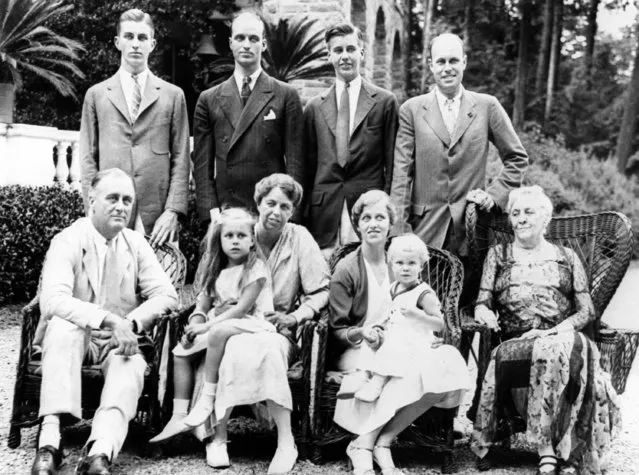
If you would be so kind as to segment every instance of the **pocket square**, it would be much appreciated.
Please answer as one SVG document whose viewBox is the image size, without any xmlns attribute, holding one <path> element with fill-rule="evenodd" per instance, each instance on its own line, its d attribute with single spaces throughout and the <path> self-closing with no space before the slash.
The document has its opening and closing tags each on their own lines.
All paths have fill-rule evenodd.
<svg viewBox="0 0 639 475">
<path fill-rule="evenodd" d="M 270 109 L 269 113 L 263 117 L 265 121 L 270 120 L 275 120 L 276 118 L 276 116 L 273 110 L 274 109 Z"/>
</svg>

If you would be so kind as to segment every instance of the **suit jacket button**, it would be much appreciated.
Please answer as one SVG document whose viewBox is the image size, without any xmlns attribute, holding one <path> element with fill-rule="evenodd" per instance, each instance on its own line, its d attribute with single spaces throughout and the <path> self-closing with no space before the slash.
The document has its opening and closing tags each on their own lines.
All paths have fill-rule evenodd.
<svg viewBox="0 0 639 475">
<path fill-rule="evenodd" d="M 266 144 L 267 143 L 271 143 L 271 138 L 267 136 L 268 137 L 265 137 Z"/>
<path fill-rule="evenodd" d="M 226 136 L 224 136 L 221 140 L 221 142 L 226 143 L 228 141 L 228 137 Z"/>
</svg>

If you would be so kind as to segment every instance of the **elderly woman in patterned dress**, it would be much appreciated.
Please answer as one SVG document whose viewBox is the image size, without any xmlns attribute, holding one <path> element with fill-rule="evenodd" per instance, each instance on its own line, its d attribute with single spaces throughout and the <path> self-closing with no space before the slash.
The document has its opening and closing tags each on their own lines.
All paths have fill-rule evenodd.
<svg viewBox="0 0 639 475">
<path fill-rule="evenodd" d="M 552 214 L 552 203 L 539 186 L 531 186 L 511 191 L 507 208 L 515 238 L 513 243 L 498 245 L 489 250 L 485 262 L 479 295 L 475 308 L 475 318 L 501 334 L 502 342 L 493 353 L 483 384 L 471 444 L 472 450 L 483 459 L 494 441 L 502 421 L 519 413 L 526 421 L 526 434 L 528 441 L 536 446 L 539 456 L 538 474 L 600 474 L 606 467 L 614 428 L 619 428 L 619 414 L 615 393 L 608 374 L 601 369 L 596 344 L 585 334 L 588 325 L 595 317 L 586 275 L 580 259 L 572 250 L 545 241 L 544 234 Z"/>
</svg>

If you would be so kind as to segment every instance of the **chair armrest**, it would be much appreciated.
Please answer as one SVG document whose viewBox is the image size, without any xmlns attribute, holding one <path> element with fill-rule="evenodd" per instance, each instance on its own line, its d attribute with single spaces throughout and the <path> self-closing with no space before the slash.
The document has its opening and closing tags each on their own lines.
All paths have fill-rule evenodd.
<svg viewBox="0 0 639 475">
<path fill-rule="evenodd" d="M 600 363 L 603 369 L 609 373 L 614 387 L 618 394 L 624 393 L 628 377 L 639 346 L 639 330 L 627 329 L 622 329 L 602 328 L 596 338 L 596 343 L 600 352 Z"/>
<path fill-rule="evenodd" d="M 168 316 L 169 324 L 168 330 L 169 332 L 169 349 L 173 349 L 180 340 L 184 332 L 184 329 L 188 323 L 189 317 L 195 308 L 195 303 L 188 305 L 182 306 L 175 310 Z"/>
<path fill-rule="evenodd" d="M 473 313 L 470 307 L 463 307 L 459 312 L 462 332 L 466 333 L 483 332 L 489 333 L 491 330 L 486 324 L 478 322 L 474 319 Z"/>
<path fill-rule="evenodd" d="M 313 390 L 311 395 L 314 409 L 312 419 L 312 433 L 314 438 L 318 438 L 322 435 L 320 429 L 320 400 L 321 390 L 326 374 L 326 364 L 328 337 L 328 311 L 324 310 L 321 315 L 320 319 L 315 326 L 314 337 L 314 345 L 317 349 L 317 356 L 314 367 L 314 381 Z"/>
</svg>

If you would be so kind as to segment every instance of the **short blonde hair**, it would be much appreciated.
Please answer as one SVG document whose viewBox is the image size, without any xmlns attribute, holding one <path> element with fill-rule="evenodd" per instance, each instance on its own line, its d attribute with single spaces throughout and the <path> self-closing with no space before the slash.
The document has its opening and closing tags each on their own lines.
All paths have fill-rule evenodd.
<svg viewBox="0 0 639 475">
<path fill-rule="evenodd" d="M 524 186 L 510 191 L 506 210 L 509 215 L 512 209 L 512 208 L 519 199 L 525 196 L 531 197 L 548 220 L 552 217 L 553 211 L 553 205 L 551 200 L 545 193 L 542 187 L 535 185 L 530 186 Z"/>
<path fill-rule="evenodd" d="M 392 262 L 394 260 L 394 256 L 399 252 L 408 252 L 416 254 L 421 261 L 422 267 L 430 258 L 430 254 L 427 246 L 416 234 L 405 234 L 394 238 L 393 238 L 387 252 L 388 259 Z"/>
<path fill-rule="evenodd" d="M 358 235 L 359 235 L 358 226 L 359 219 L 360 219 L 365 207 L 377 204 L 379 202 L 384 202 L 389 216 L 390 225 L 393 226 L 396 221 L 396 212 L 394 207 L 391 202 L 388 194 L 381 190 L 371 190 L 362 194 L 357 200 L 353 206 L 351 213 L 351 217 L 353 225 Z"/>
</svg>

